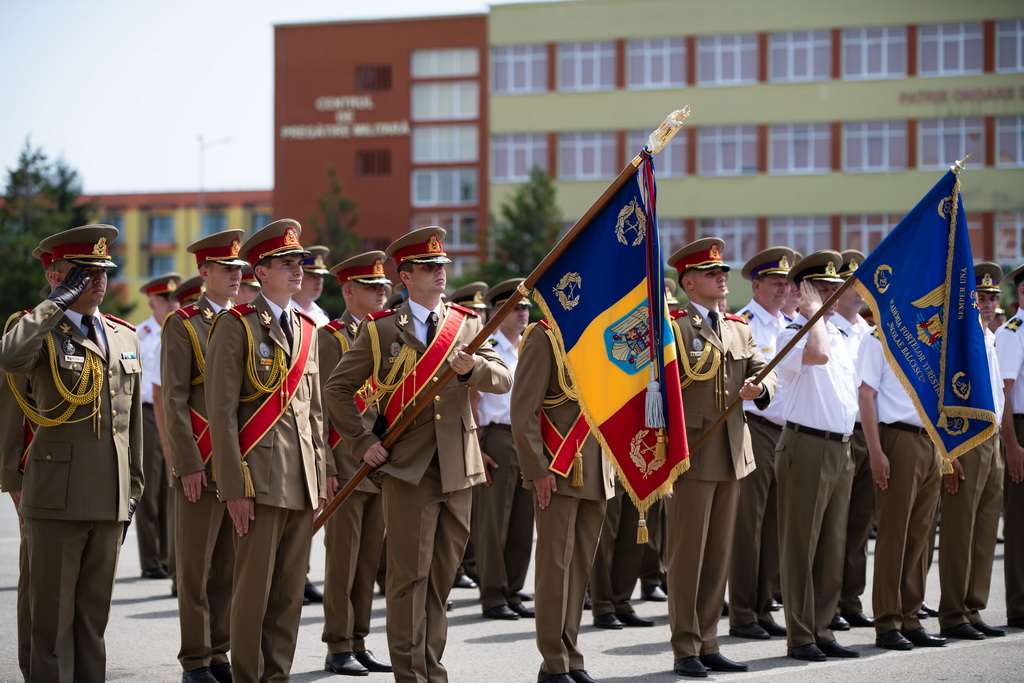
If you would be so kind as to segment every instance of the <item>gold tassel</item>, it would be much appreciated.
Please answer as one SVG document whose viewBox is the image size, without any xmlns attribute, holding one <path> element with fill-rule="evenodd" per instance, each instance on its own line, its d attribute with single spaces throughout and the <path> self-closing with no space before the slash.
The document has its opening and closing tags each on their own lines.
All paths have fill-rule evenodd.
<svg viewBox="0 0 1024 683">
<path fill-rule="evenodd" d="M 667 438 L 664 429 L 658 429 L 657 436 L 657 440 L 654 460 L 658 462 L 664 462 L 667 457 Z"/>
<path fill-rule="evenodd" d="M 937 428 L 946 428 L 948 421 L 946 414 L 943 412 L 941 412 L 937 421 Z"/>
<path fill-rule="evenodd" d="M 945 475 L 948 474 L 953 474 L 954 470 L 952 466 L 952 461 L 944 456 L 942 465 L 941 470 L 941 474 Z"/>
<path fill-rule="evenodd" d="M 241 462 L 244 484 L 244 497 L 249 498 L 254 498 L 256 497 L 252 479 L 248 464 L 244 459 Z"/>
<path fill-rule="evenodd" d="M 577 488 L 582 487 L 584 483 L 583 476 L 583 461 L 582 454 L 578 448 L 573 459 L 572 470 L 573 468 L 573 474 L 571 482 L 571 486 Z"/>
<path fill-rule="evenodd" d="M 645 513 L 641 512 L 639 518 L 637 534 L 637 544 L 646 544 L 649 540 L 649 536 L 645 518 Z"/>
</svg>

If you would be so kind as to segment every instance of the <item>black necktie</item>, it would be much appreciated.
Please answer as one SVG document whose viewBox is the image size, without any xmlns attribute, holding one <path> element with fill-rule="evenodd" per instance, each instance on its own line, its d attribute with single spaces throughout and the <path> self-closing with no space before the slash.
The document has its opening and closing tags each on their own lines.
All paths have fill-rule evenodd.
<svg viewBox="0 0 1024 683">
<path fill-rule="evenodd" d="M 707 316 L 709 322 L 712 330 L 717 336 L 721 337 L 719 325 L 719 315 L 717 311 L 709 310 Z"/>
<path fill-rule="evenodd" d="M 94 342 L 99 349 L 102 357 L 106 359 L 108 355 L 108 351 L 105 342 L 96 327 L 93 315 L 82 315 L 82 323 L 86 329 L 88 339 Z"/>
<path fill-rule="evenodd" d="M 431 311 L 427 318 L 426 341 L 428 347 L 436 335 L 438 320 L 437 312 Z"/>
<path fill-rule="evenodd" d="M 293 339 L 293 334 L 291 322 L 287 312 L 283 311 L 280 318 L 280 324 L 285 335 L 288 345 L 287 352 L 290 353 L 294 342 Z"/>
</svg>

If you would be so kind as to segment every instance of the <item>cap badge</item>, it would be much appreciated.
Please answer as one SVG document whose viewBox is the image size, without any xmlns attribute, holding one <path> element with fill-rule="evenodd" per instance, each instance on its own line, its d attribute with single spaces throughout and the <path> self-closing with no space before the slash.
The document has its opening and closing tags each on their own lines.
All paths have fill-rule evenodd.
<svg viewBox="0 0 1024 683">
<path fill-rule="evenodd" d="M 427 249 L 428 253 L 442 253 L 443 251 L 441 244 L 436 235 L 437 234 L 431 234 L 430 238 L 427 245 Z"/>
<path fill-rule="evenodd" d="M 993 287 L 994 283 L 992 276 L 987 272 L 982 279 L 982 286 Z"/>
<path fill-rule="evenodd" d="M 791 268 L 787 256 L 782 256 L 779 261 L 778 267 L 781 269 L 788 270 Z"/>
<path fill-rule="evenodd" d="M 167 282 L 166 286 L 168 291 L 174 291 L 177 289 L 178 285 L 174 280 L 171 280 Z"/>
<path fill-rule="evenodd" d="M 108 256 L 107 241 L 105 237 L 101 237 L 96 243 L 93 248 L 93 256 Z"/>
<path fill-rule="evenodd" d="M 273 318 L 268 311 L 262 311 L 261 314 L 261 322 L 263 326 L 268 327 L 271 325 Z"/>
<path fill-rule="evenodd" d="M 828 276 L 836 276 L 838 275 L 833 261 L 828 261 L 825 270 L 824 274 Z"/>
<path fill-rule="evenodd" d="M 286 228 L 284 236 L 284 245 L 289 246 L 299 246 L 300 244 L 296 233 L 293 227 L 290 226 Z"/>
<path fill-rule="evenodd" d="M 324 267 L 324 261 L 322 256 L 321 255 L 317 255 L 314 261 L 314 265 L 318 267 Z"/>
<path fill-rule="evenodd" d="M 482 303 L 483 301 L 483 297 L 482 292 L 478 291 L 474 293 L 473 300 L 474 303 Z"/>
<path fill-rule="evenodd" d="M 712 244 L 710 251 L 710 258 L 714 260 L 721 260 L 721 252 L 717 244 Z"/>
<path fill-rule="evenodd" d="M 859 266 L 858 262 L 856 259 L 852 259 L 849 266 L 850 271 L 856 271 Z"/>
<path fill-rule="evenodd" d="M 384 276 L 384 268 L 381 259 L 377 258 L 373 264 L 372 271 L 372 275 L 377 276 Z"/>
<path fill-rule="evenodd" d="M 232 258 L 237 257 L 240 251 L 241 245 L 240 241 L 237 239 L 233 239 L 230 245 L 230 255 Z"/>
</svg>

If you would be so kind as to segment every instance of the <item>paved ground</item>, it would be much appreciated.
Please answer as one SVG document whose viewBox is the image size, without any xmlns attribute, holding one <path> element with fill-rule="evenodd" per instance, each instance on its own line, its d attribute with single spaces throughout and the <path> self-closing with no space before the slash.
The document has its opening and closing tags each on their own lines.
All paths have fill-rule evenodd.
<svg viewBox="0 0 1024 683">
<path fill-rule="evenodd" d="M 711 681 L 784 680 L 788 683 L 830 681 L 1024 681 L 1024 631 L 1011 629 L 1009 637 L 973 643 L 954 642 L 941 649 L 920 649 L 905 653 L 884 651 L 873 646 L 874 631 L 861 629 L 838 634 L 839 641 L 862 652 L 859 660 L 831 660 L 822 664 L 801 663 L 785 658 L 785 640 L 747 641 L 729 637 L 727 620 L 720 621 L 721 651 L 731 658 L 749 663 L 752 671 L 745 674 L 711 674 Z M 178 627 L 176 601 L 170 597 L 168 580 L 140 580 L 135 534 L 130 533 L 123 549 L 107 635 L 109 681 L 173 682 L 181 679 L 177 661 Z M 449 643 L 444 660 L 453 683 L 485 679 L 493 683 L 535 682 L 539 661 L 534 644 L 533 621 L 501 622 L 481 619 L 476 590 L 455 589 L 452 595 L 456 607 L 450 614 Z M 579 640 L 591 675 L 608 683 L 635 681 L 665 682 L 683 680 L 673 674 L 666 604 L 637 601 L 636 608 L 639 614 L 655 619 L 655 627 L 608 631 L 593 628 L 587 613 Z M 15 613 L 18 537 L 17 520 L 8 496 L 0 497 L 0 682 L 21 680 L 16 658 Z M 320 640 L 323 616 L 320 604 L 304 607 L 292 678 L 296 681 L 342 680 L 322 671 L 325 649 Z M 1002 572 L 1002 549 L 998 547 L 990 608 L 984 616 L 991 625 L 1005 624 Z M 370 648 L 387 659 L 384 598 L 375 599 Z M 323 545 L 320 537 L 314 540 L 313 579 L 319 585 L 323 577 Z M 927 600 L 938 605 L 937 567 L 933 566 L 929 579 Z M 383 674 L 374 674 L 364 680 L 388 680 Z M 937 620 L 929 619 L 925 626 L 937 631 Z"/>
</svg>

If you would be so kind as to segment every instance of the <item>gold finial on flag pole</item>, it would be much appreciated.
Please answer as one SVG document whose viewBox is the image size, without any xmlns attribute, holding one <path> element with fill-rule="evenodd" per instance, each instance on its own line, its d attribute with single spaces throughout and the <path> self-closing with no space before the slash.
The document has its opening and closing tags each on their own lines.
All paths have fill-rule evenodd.
<svg viewBox="0 0 1024 683">
<path fill-rule="evenodd" d="M 655 154 L 660 152 L 682 126 L 685 120 L 690 114 L 690 108 L 687 104 L 686 106 L 669 114 L 660 126 L 650 134 L 646 147 L 651 154 Z"/>
<path fill-rule="evenodd" d="M 966 163 L 972 153 L 968 153 L 964 158 L 964 159 L 956 161 L 954 165 L 949 168 L 955 174 L 959 175 L 960 172 L 965 169 Z"/>
</svg>

